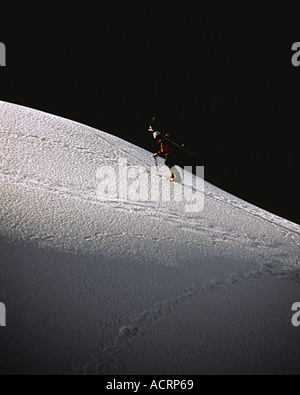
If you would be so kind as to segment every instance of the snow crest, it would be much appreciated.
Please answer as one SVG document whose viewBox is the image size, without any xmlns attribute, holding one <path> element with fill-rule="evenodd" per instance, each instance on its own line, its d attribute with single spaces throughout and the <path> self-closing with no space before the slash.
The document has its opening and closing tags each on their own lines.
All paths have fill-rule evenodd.
<svg viewBox="0 0 300 395">
<path fill-rule="evenodd" d="M 196 374 L 205 373 L 298 371 L 299 357 L 294 351 L 290 334 L 289 307 L 295 300 L 299 286 L 300 242 L 300 226 L 278 217 L 231 195 L 206 182 L 200 192 L 204 197 L 203 211 L 186 213 L 184 201 L 134 201 L 111 198 L 101 201 L 97 195 L 97 170 L 103 166 L 117 167 L 120 160 L 125 159 L 128 167 L 142 166 L 146 173 L 154 166 L 152 154 L 112 135 L 66 119 L 9 103 L 0 102 L 0 181 L 1 195 L 0 218 L 0 246 L 1 272 L 5 281 L 1 281 L 0 298 L 20 307 L 14 310 L 14 331 L 32 329 L 26 340 L 18 339 L 13 356 L 4 352 L 4 361 L 17 357 L 23 362 L 13 368 L 19 372 L 57 373 L 138 374 Z M 168 182 L 168 170 L 159 159 L 160 177 Z M 289 338 L 286 342 L 279 339 L 275 329 Z M 45 354 L 45 363 L 35 364 L 41 357 L 39 349 Z M 281 322 L 272 308 L 278 306 L 280 317 L 287 316 Z M 269 330 L 276 337 L 266 341 L 265 334 Z M 27 354 L 21 352 L 25 345 L 33 349 Z M 232 346 L 230 333 L 236 335 L 236 344 Z M 192 186 L 182 183 L 183 190 Z M 23 297 L 29 303 L 24 308 Z M 6 303 L 9 318 L 10 304 Z M 42 343 L 45 335 L 48 343 Z"/>
</svg>

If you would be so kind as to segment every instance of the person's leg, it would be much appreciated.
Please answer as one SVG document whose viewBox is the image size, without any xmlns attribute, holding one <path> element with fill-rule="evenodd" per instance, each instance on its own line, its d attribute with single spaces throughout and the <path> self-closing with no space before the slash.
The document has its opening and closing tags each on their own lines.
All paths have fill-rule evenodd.
<svg viewBox="0 0 300 395">
<path fill-rule="evenodd" d="M 174 157 L 173 157 L 169 155 L 166 158 L 165 163 L 168 168 L 169 166 L 169 168 L 171 172 L 171 180 L 173 180 L 174 182 L 175 176 L 175 175 L 173 171 L 172 170 L 172 169 L 175 165 Z"/>
</svg>

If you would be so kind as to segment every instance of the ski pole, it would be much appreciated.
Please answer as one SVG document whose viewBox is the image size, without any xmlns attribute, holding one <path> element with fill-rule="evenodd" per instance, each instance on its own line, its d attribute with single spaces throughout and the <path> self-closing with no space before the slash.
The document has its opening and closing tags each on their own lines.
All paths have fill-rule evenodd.
<svg viewBox="0 0 300 395">
<path fill-rule="evenodd" d="M 158 172 L 159 172 L 158 167 L 157 159 L 155 156 L 154 158 L 157 171 Z"/>
</svg>

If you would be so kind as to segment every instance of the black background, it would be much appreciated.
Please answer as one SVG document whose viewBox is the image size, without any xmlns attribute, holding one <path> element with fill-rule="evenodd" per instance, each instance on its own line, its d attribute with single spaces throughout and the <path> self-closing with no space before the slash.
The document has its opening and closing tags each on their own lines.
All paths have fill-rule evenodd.
<svg viewBox="0 0 300 395">
<path fill-rule="evenodd" d="M 286 5 L 248 5 L 244 2 L 233 5 L 223 1 L 175 2 L 140 2 L 136 4 L 99 1 L 92 6 L 74 2 L 69 8 L 43 3 L 38 7 L 17 4 L 13 10 L 2 7 L 0 39 L 7 47 L 7 67 L 0 68 L 0 100 L 23 105 L 72 119 L 123 138 L 146 149 L 154 150 L 153 141 L 146 131 L 152 117 L 157 116 L 157 127 L 198 155 L 193 164 L 204 166 L 206 180 L 227 191 L 267 210 L 298 223 L 300 219 L 298 207 L 299 177 L 299 122 L 300 68 L 292 67 L 292 43 L 300 41 L 296 10 Z"/>
</svg>

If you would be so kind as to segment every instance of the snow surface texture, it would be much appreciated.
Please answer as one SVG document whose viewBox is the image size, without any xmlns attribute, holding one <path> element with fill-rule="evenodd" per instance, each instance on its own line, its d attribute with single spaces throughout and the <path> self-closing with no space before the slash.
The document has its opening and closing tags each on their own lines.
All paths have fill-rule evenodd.
<svg viewBox="0 0 300 395">
<path fill-rule="evenodd" d="M 128 167 L 144 165 L 146 173 L 153 164 L 153 154 L 111 135 L 63 118 L 0 101 L 0 219 L 0 301 L 6 305 L 6 327 L 0 327 L 0 373 L 45 374 L 251 374 L 300 373 L 300 328 L 293 327 L 291 306 L 300 300 L 300 226 L 280 218 L 245 202 L 205 182 L 204 209 L 197 213 L 185 213 L 183 202 L 122 201 L 115 199 L 101 201 L 97 196 L 97 170 L 104 165 L 117 166 L 119 160 L 127 159 Z M 163 161 L 159 160 L 160 171 L 165 171 Z"/>
</svg>

